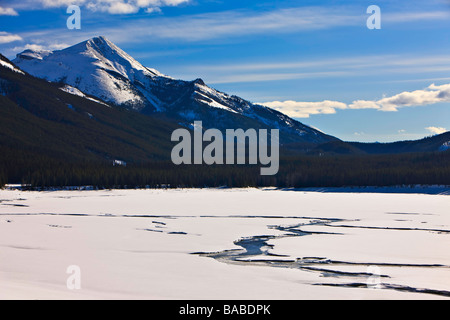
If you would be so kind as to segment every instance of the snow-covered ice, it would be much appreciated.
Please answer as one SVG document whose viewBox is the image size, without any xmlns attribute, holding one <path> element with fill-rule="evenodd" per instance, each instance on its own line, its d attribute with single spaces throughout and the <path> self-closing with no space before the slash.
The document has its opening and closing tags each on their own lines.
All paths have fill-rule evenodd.
<svg viewBox="0 0 450 320">
<path fill-rule="evenodd" d="M 177 189 L 173 190 L 149 190 L 53 191 L 42 192 L 11 190 L 0 190 L 0 299 L 311 299 L 431 299 L 450 298 L 450 199 L 448 195 L 295 191 L 267 189 Z M 67 268 L 74 265 L 81 269 L 81 290 L 67 289 Z"/>
</svg>

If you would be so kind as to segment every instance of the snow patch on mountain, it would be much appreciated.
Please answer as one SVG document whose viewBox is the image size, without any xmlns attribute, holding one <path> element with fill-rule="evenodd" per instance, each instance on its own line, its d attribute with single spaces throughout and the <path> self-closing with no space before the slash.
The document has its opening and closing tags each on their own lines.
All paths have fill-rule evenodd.
<svg viewBox="0 0 450 320">
<path fill-rule="evenodd" d="M 0 65 L 9 69 L 20 74 L 26 75 L 25 74 L 25 73 L 19 69 L 15 67 L 11 64 L 5 61 L 1 60 L 0 61 Z"/>
<path fill-rule="evenodd" d="M 101 101 L 87 96 L 82 92 L 76 88 L 75 88 L 71 86 L 67 85 L 59 89 L 61 90 L 68 93 L 84 98 L 97 103 L 102 104 L 108 107 L 110 107 L 109 105 Z"/>
<path fill-rule="evenodd" d="M 445 151 L 450 150 L 450 141 L 448 141 L 444 143 L 440 146 L 439 151 Z"/>
<path fill-rule="evenodd" d="M 210 88 L 203 84 L 195 83 L 195 89 L 194 99 L 199 102 L 200 102 L 209 106 L 215 108 L 223 109 L 235 113 L 239 113 L 230 107 L 220 102 L 230 98 L 225 94 Z"/>
<path fill-rule="evenodd" d="M 63 91 L 64 91 L 73 95 L 79 96 L 83 98 L 87 96 L 79 90 L 71 86 L 67 85 L 59 89 Z"/>
</svg>

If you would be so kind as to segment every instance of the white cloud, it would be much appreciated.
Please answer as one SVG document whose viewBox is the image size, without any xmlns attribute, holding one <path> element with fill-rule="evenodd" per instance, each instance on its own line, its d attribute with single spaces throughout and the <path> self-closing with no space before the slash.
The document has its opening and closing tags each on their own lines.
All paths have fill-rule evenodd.
<svg viewBox="0 0 450 320">
<path fill-rule="evenodd" d="M 142 18 L 123 21 L 114 26 L 110 25 L 98 28 L 95 34 L 107 34 L 114 42 L 136 42 L 145 37 L 149 41 L 156 42 L 160 39 L 185 42 L 204 41 L 227 38 L 237 39 L 241 37 L 259 35 L 303 32 L 344 27 L 353 27 L 358 28 L 365 23 L 367 16 L 358 9 L 350 7 L 295 7 L 287 9 L 280 9 L 259 11 L 246 9 L 186 15 L 174 17 L 159 17 L 155 19 Z M 161 12 L 161 7 L 170 6 L 176 6 L 188 3 L 192 0 L 25 0 L 18 2 L 7 0 L 10 5 L 25 10 L 31 10 L 46 7 L 63 7 L 72 4 L 77 4 L 92 11 L 119 14 L 138 12 Z M 361 74 L 360 69 L 368 66 L 373 68 L 380 65 L 380 68 L 374 70 L 380 73 L 385 72 L 410 72 L 412 63 L 405 57 L 398 59 L 392 59 L 386 56 L 379 57 L 371 56 L 352 61 L 350 58 L 343 59 L 331 59 L 327 61 L 312 61 L 312 64 L 294 63 L 293 68 L 317 67 L 322 69 L 326 66 L 330 68 L 335 68 L 332 60 L 336 61 L 341 69 Z M 289 63 L 272 64 L 261 66 L 269 69 L 284 68 L 290 69 Z M 425 67 L 429 68 L 429 64 L 437 62 L 433 60 L 420 59 L 419 63 L 413 65 L 415 70 L 425 62 Z M 431 65 L 437 70 L 442 70 L 442 65 L 450 60 L 447 55 L 437 66 Z M 48 36 L 54 37 L 57 30 L 47 30 Z M 248 66 L 254 70 L 259 65 Z M 94 34 L 86 32 L 90 38 Z M 422 70 L 424 74 L 430 70 Z M 407 65 L 402 64 L 405 60 Z"/>
<path fill-rule="evenodd" d="M 121 2 L 113 2 L 107 9 L 107 11 L 112 14 L 127 14 L 136 13 L 141 9 L 137 6 L 133 4 Z"/>
<path fill-rule="evenodd" d="M 314 7 L 300 7 L 302 8 L 279 9 L 277 10 L 258 12 L 247 10 L 237 10 L 200 14 L 181 17 L 177 17 L 177 19 L 166 18 L 164 20 L 153 23 L 150 28 L 147 20 L 145 29 L 140 32 L 150 37 L 186 41 L 201 41 L 232 36 L 237 37 L 268 33 L 291 33 L 301 31 L 324 29 L 341 26 L 358 25 L 361 21 L 361 17 L 356 15 L 349 15 L 339 9 L 322 8 Z M 172 2 L 178 4 L 179 1 Z"/>
<path fill-rule="evenodd" d="M 45 7 L 47 8 L 58 7 L 62 7 L 66 6 L 67 7 L 71 5 L 82 5 L 86 3 L 88 1 L 84 0 L 37 0 L 39 1 L 34 1 L 38 3 L 39 3 Z"/>
<path fill-rule="evenodd" d="M 341 102 L 325 100 L 321 102 L 307 102 L 285 101 L 284 102 L 276 101 L 271 102 L 261 103 L 263 105 L 279 111 L 291 117 L 298 118 L 307 118 L 311 115 L 318 114 L 335 114 L 337 109 L 346 109 L 347 105 Z"/>
<path fill-rule="evenodd" d="M 66 7 L 72 5 L 84 6 L 92 11 L 106 12 L 112 14 L 133 14 L 139 12 L 142 8 L 147 12 L 158 12 L 160 7 L 175 6 L 189 2 L 191 0 L 38 0 L 37 3 L 46 8 Z"/>
<path fill-rule="evenodd" d="M 392 23 L 396 23 L 411 22 L 429 20 L 433 21 L 438 20 L 446 20 L 450 18 L 450 12 L 445 10 L 441 11 L 434 11 L 412 12 L 390 13 L 384 13 L 382 17 L 383 22 Z"/>
<path fill-rule="evenodd" d="M 381 111 L 392 112 L 398 111 L 399 108 L 417 106 L 422 106 L 445 102 L 450 102 L 450 84 L 446 84 L 438 86 L 433 84 L 425 89 L 412 91 L 410 92 L 406 91 L 390 97 L 385 97 L 379 100 L 375 101 L 358 100 L 349 105 L 349 109 L 376 109 Z"/>
<path fill-rule="evenodd" d="M 261 103 L 263 105 L 277 110 L 295 118 L 307 118 L 311 115 L 320 114 L 335 114 L 337 109 L 373 109 L 385 112 L 396 112 L 399 108 L 430 105 L 445 102 L 450 102 L 450 84 L 438 85 L 433 84 L 425 89 L 412 91 L 410 92 L 406 91 L 390 97 L 383 97 L 382 99 L 373 101 L 369 100 L 355 100 L 350 105 L 342 102 L 325 100 L 321 102 L 308 102 L 286 101 L 283 102 L 277 101 Z M 446 130 L 443 128 L 428 127 L 430 128 Z"/>
<path fill-rule="evenodd" d="M 207 78 L 209 84 L 239 83 L 254 82 L 279 81 L 298 79 L 308 79 L 320 77 L 333 77 L 342 76 L 346 74 L 342 72 L 311 72 L 309 73 L 257 73 L 243 74 L 223 75 L 219 74 L 212 77 Z"/>
<path fill-rule="evenodd" d="M 0 7 L 0 16 L 4 15 L 9 16 L 18 16 L 18 15 L 17 11 L 12 8 L 6 7 L 8 8 Z"/>
<path fill-rule="evenodd" d="M 215 63 L 186 65 L 180 66 L 177 70 L 179 76 L 190 78 L 200 75 L 210 84 L 235 83 L 270 81 L 279 81 L 295 79 L 316 78 L 336 78 L 344 76 L 349 77 L 359 77 L 363 75 L 368 78 L 372 77 L 389 78 L 390 75 L 407 77 L 409 80 L 384 80 L 383 83 L 396 82 L 419 82 L 448 81 L 450 78 L 444 78 L 440 77 L 430 78 L 430 70 L 442 72 L 450 69 L 450 57 L 443 55 L 429 55 L 423 56 L 399 54 L 375 55 L 343 57 L 335 57 L 320 59 L 283 61 L 279 62 L 265 61 L 256 63 L 249 60 L 232 64 Z M 426 74 L 428 78 L 418 79 L 411 79 L 411 73 Z M 158 35 L 152 35 L 147 38 L 155 39 Z M 374 108 L 372 103 L 368 108 Z M 365 102 L 361 101 L 360 106 Z"/>
<path fill-rule="evenodd" d="M 21 36 L 14 34 L 10 34 L 6 32 L 0 32 L 0 44 L 4 44 L 23 40 Z"/>
<path fill-rule="evenodd" d="M 349 109 L 379 109 L 379 105 L 374 101 L 358 100 L 357 100 L 348 106 Z"/>
<path fill-rule="evenodd" d="M 54 43 L 46 45 L 44 45 L 32 43 L 33 44 L 27 44 L 24 46 L 20 46 L 12 48 L 14 52 L 21 52 L 28 49 L 30 50 L 39 51 L 49 50 L 51 51 L 56 50 L 60 50 L 69 47 L 69 45 L 61 43 Z"/>
<path fill-rule="evenodd" d="M 163 11 L 158 7 L 151 7 L 149 8 L 148 8 L 144 11 L 147 13 L 160 13 Z"/>
<path fill-rule="evenodd" d="M 444 133 L 448 131 L 446 128 L 440 127 L 436 127 L 432 126 L 430 127 L 424 128 L 433 134 L 440 134 Z"/>
<path fill-rule="evenodd" d="M 17 51 L 21 51 L 29 49 L 30 50 L 37 51 L 41 51 L 45 50 L 45 47 L 41 45 L 33 44 L 26 44 L 24 47 L 20 48 L 21 47 L 16 47 Z"/>
</svg>

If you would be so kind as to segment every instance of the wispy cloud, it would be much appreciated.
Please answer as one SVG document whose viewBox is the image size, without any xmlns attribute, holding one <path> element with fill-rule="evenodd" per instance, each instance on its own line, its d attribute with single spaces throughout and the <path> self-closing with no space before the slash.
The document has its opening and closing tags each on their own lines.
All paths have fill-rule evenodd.
<svg viewBox="0 0 450 320">
<path fill-rule="evenodd" d="M 329 78 L 343 76 L 348 74 L 344 72 L 335 71 L 323 72 L 317 71 L 319 72 L 289 73 L 290 72 L 282 73 L 254 73 L 246 74 L 218 75 L 208 77 L 208 83 L 213 84 L 217 84 L 257 82 L 278 81 L 300 79 L 308 79 L 325 77 Z"/>
<path fill-rule="evenodd" d="M 15 34 L 11 34 L 6 32 L 0 32 L 0 44 L 5 44 L 17 41 L 19 41 L 23 40 L 21 36 Z"/>
<path fill-rule="evenodd" d="M 355 100 L 350 105 L 342 102 L 325 100 L 320 102 L 276 101 L 260 103 L 261 104 L 277 110 L 295 118 L 307 118 L 311 115 L 322 114 L 335 114 L 338 110 L 355 109 L 373 109 L 386 112 L 397 112 L 400 108 L 430 105 L 445 102 L 450 102 L 450 83 L 438 86 L 433 84 L 425 89 L 412 91 L 406 91 L 390 97 L 385 97 L 379 100 Z M 442 129 L 447 131 L 443 128 L 430 127 L 426 130 L 432 129 L 437 130 Z"/>
<path fill-rule="evenodd" d="M 362 68 L 378 68 L 384 66 L 388 66 L 390 70 L 394 67 L 409 69 L 415 65 L 426 67 L 432 66 L 437 67 L 442 67 L 442 65 L 446 65 L 450 67 L 450 56 L 446 55 L 422 56 L 413 56 L 388 54 L 382 55 L 374 55 L 356 56 L 341 58 L 332 58 L 303 61 L 294 61 L 278 63 L 269 62 L 265 63 L 255 63 L 223 65 L 194 66 L 191 68 L 201 69 L 201 68 L 220 71 L 233 70 L 231 71 L 242 70 L 250 71 L 253 70 L 291 69 L 299 69 L 323 67 L 345 70 L 353 69 L 358 70 Z"/>
<path fill-rule="evenodd" d="M 233 41 L 249 36 L 273 34 L 286 34 L 314 30 L 320 30 L 352 25 L 357 26 L 364 25 L 365 16 L 358 11 L 350 12 L 340 8 L 301 7 L 297 8 L 257 11 L 247 9 L 177 16 L 175 17 L 157 16 L 152 19 L 144 18 L 137 16 L 132 19 L 125 19 L 112 25 L 108 24 L 98 25 L 94 28 L 84 28 L 75 35 L 71 35 L 71 40 L 84 40 L 97 35 L 105 35 L 111 40 L 120 45 L 126 43 L 130 44 L 141 42 L 143 38 L 151 42 L 167 41 L 188 43 L 193 42 L 201 42 L 208 43 L 212 40 L 232 39 Z M 191 0 L 134 0 L 130 1 L 118 0 L 44 0 L 34 1 L 24 0 L 30 5 L 26 9 L 49 7 L 62 7 L 72 4 L 77 4 L 94 11 L 114 13 L 132 13 L 141 10 L 157 12 L 160 6 L 178 6 Z M 67 42 L 67 31 L 59 29 L 41 29 L 21 33 L 20 36 L 28 43 L 34 43 L 45 40 L 55 42 Z M 18 2 L 18 6 L 24 6 L 24 2 Z M 10 1 L 11 5 L 15 5 L 16 2 Z"/>
<path fill-rule="evenodd" d="M 383 13 L 382 19 L 383 23 L 399 23 L 420 21 L 429 20 L 444 20 L 450 18 L 450 11 L 446 10 L 447 11 L 440 11 L 404 12 L 397 12 Z"/>
<path fill-rule="evenodd" d="M 139 12 L 142 8 L 147 13 L 160 12 L 161 7 L 173 6 L 177 6 L 188 3 L 191 0 L 127 0 L 129 1 L 121 0 L 98 0 L 94 1 L 91 1 L 85 6 L 89 9 L 93 11 L 107 12 L 111 14 L 133 14 Z"/>
<path fill-rule="evenodd" d="M 325 100 L 320 102 L 307 102 L 285 101 L 283 102 L 277 101 L 262 103 L 263 105 L 279 111 L 286 114 L 291 117 L 298 118 L 307 118 L 311 115 L 320 114 L 335 114 L 337 109 L 347 109 L 347 105 L 341 102 Z"/>
<path fill-rule="evenodd" d="M 367 16 L 359 7 L 337 6 L 331 7 L 294 7 L 286 9 L 264 10 L 256 10 L 246 9 L 176 16 L 176 17 L 157 16 L 152 19 L 144 18 L 138 16 L 105 26 L 81 30 L 78 34 L 91 36 L 100 34 L 108 36 L 111 40 L 120 44 L 138 42 L 144 39 L 153 42 L 163 40 L 189 42 L 207 42 L 214 40 L 231 39 L 235 40 L 250 36 L 261 35 L 286 34 L 330 29 L 342 27 L 364 27 Z M 131 14 L 139 12 L 159 12 L 161 7 L 174 6 L 190 3 L 192 0 L 34 0 L 16 1 L 6 0 L 9 6 L 29 10 L 41 8 L 64 7 L 74 3 L 95 12 L 105 12 L 113 14 Z M 400 13 L 389 13 L 383 14 L 383 18 L 386 23 L 407 23 L 418 19 L 434 21 L 450 18 L 447 13 L 431 12 L 411 13 L 404 12 Z M 43 38 L 54 39 L 58 37 L 68 37 L 62 30 L 38 30 Z M 354 61 L 354 69 L 358 68 L 358 62 Z M 26 34 L 20 35 L 25 38 Z"/>
<path fill-rule="evenodd" d="M 156 19 L 136 19 L 118 28 L 110 29 L 109 34 L 116 37 L 122 36 L 125 41 L 131 29 L 136 36 L 152 39 L 169 39 L 187 42 L 192 42 L 231 37 L 240 37 L 270 33 L 281 33 L 285 34 L 302 31 L 326 29 L 342 26 L 359 25 L 364 22 L 364 16 L 337 8 L 302 7 L 300 8 L 280 9 L 268 11 L 236 10 L 180 16 L 175 17 L 160 17 Z M 128 41 L 132 40 L 128 36 Z"/>
<path fill-rule="evenodd" d="M 448 131 L 446 128 L 440 127 L 436 127 L 433 126 L 425 128 L 427 130 L 431 133 L 434 134 L 440 134 L 444 133 Z"/>
<path fill-rule="evenodd" d="M 143 38 L 157 41 L 161 39 L 188 42 L 208 41 L 213 39 L 234 38 L 266 34 L 286 34 L 305 31 L 328 29 L 338 27 L 364 25 L 366 16 L 358 10 L 351 11 L 338 7 L 299 7 L 295 8 L 257 11 L 248 9 L 196 14 L 173 17 L 159 16 L 151 20 L 138 17 L 120 22 L 113 26 L 98 27 L 96 31 L 99 34 L 105 34 L 115 42 L 138 42 Z M 191 0 L 132 0 L 128 1 L 120 0 L 38 0 L 29 1 L 29 9 L 39 7 L 63 7 L 72 4 L 78 4 L 92 11 L 106 12 L 114 14 L 136 13 L 142 9 L 146 11 L 158 11 L 158 7 L 171 6 L 177 6 L 188 2 Z M 56 30 L 39 30 L 53 37 Z M 133 33 L 133 37 L 128 36 Z"/>
<path fill-rule="evenodd" d="M 374 56 L 373 55 L 309 60 L 280 62 L 275 63 L 271 61 L 255 63 L 254 62 L 227 64 L 187 65 L 179 67 L 177 71 L 184 77 L 189 78 L 200 75 L 212 84 L 276 81 L 311 78 L 333 78 L 345 76 L 351 77 L 372 76 L 380 76 L 384 78 L 388 75 L 406 75 L 409 80 L 399 80 L 395 82 L 410 82 L 421 81 L 421 82 L 444 81 L 450 79 L 441 77 L 421 79 L 411 79 L 411 74 L 425 74 L 429 76 L 430 72 L 443 72 L 450 69 L 450 57 L 441 55 L 429 56 L 399 55 L 386 54 Z M 394 82 L 396 81 L 387 80 L 383 82 Z"/>
<path fill-rule="evenodd" d="M 50 50 L 50 51 L 63 49 L 68 47 L 68 44 L 54 43 L 53 44 L 42 46 L 44 45 L 34 44 L 27 44 L 23 46 L 14 47 L 13 50 L 16 52 L 21 52 L 28 49 L 30 50 L 37 51 Z"/>
<path fill-rule="evenodd" d="M 96 12 L 104 12 L 112 14 L 133 14 L 138 12 L 142 9 L 148 13 L 158 11 L 160 7 L 176 6 L 187 3 L 191 0 L 25 0 L 18 4 L 11 1 L 10 5 L 13 7 L 17 6 L 18 7 L 30 10 L 34 9 L 67 7 L 70 5 L 76 5 L 87 8 L 89 10 Z"/>
<path fill-rule="evenodd" d="M 4 15 L 5 16 L 18 16 L 18 14 L 16 10 L 12 8 L 8 7 L 1 7 L 0 5 L 0 16 Z"/>
<path fill-rule="evenodd" d="M 396 111 L 400 108 L 416 106 L 422 106 L 445 102 L 450 102 L 450 84 L 446 84 L 438 86 L 433 84 L 425 89 L 412 91 L 410 92 L 406 91 L 393 96 L 384 98 L 376 101 L 371 101 L 359 100 L 354 102 L 348 106 L 351 109 L 376 109 L 382 111 L 387 111 L 389 112 Z"/>
</svg>

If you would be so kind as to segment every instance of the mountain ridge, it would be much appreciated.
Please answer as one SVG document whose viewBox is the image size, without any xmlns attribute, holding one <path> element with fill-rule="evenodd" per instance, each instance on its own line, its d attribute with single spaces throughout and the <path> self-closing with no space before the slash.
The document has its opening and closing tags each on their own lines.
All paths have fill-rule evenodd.
<svg viewBox="0 0 450 320">
<path fill-rule="evenodd" d="M 163 74 L 156 70 L 144 66 L 106 38 L 99 36 L 85 41 L 68 48 L 52 52 L 42 52 L 27 50 L 17 55 L 13 62 L 23 70 L 34 76 L 74 87 L 84 93 L 105 101 L 148 115 L 158 116 L 163 115 L 172 118 L 178 123 L 186 127 L 190 127 L 194 120 L 202 120 L 205 128 L 215 128 L 222 130 L 235 128 L 280 129 L 280 138 L 283 143 L 296 142 L 321 143 L 340 140 L 301 123 L 275 110 L 248 101 L 239 97 L 221 92 L 210 87 L 200 78 L 192 81 L 178 80 Z"/>
<path fill-rule="evenodd" d="M 384 154 L 405 153 L 424 152 L 445 151 L 450 149 L 450 131 L 442 134 L 411 141 L 400 141 L 389 143 L 375 143 L 345 142 L 337 139 L 319 143 L 307 141 L 305 142 L 288 142 L 283 145 L 284 151 L 288 154 L 309 154 L 313 155 L 322 154 Z M 65 92 L 85 99 L 92 102 L 113 108 L 115 106 L 106 103 L 69 85 L 64 85 L 56 83 L 58 89 Z M 19 68 L 16 64 L 0 54 L 0 66 L 19 75 L 26 76 L 31 76 Z M 27 50 L 18 55 L 32 56 L 31 60 L 38 59 L 50 55 L 50 51 L 42 51 L 40 52 Z M 8 96 L 8 86 L 6 81 L 0 77 L 0 95 Z M 208 89 L 202 79 L 198 79 L 188 82 L 182 81 L 193 87 L 204 87 Z M 171 118 L 167 119 L 162 112 L 159 116 L 150 117 L 171 123 L 172 128 L 179 126 L 179 122 L 175 124 Z M 149 69 L 142 67 L 145 72 L 152 72 L 153 77 L 160 77 L 162 74 L 157 71 L 148 71 Z M 236 100 L 240 103 L 245 103 L 245 100 L 235 96 L 230 96 L 226 96 Z M 178 81 L 166 76 L 162 76 L 171 81 Z M 235 111 L 236 115 L 244 119 L 244 116 Z M 189 113 L 188 105 L 184 112 Z M 233 127 L 233 122 L 228 123 L 228 125 Z M 189 127 L 189 123 L 184 123 L 184 125 Z M 260 106 L 254 105 L 255 110 Z M 273 114 L 278 112 L 272 109 Z M 249 104 L 246 108 L 250 108 Z M 192 120 L 197 120 L 193 117 Z M 206 97 L 201 98 L 206 99 Z"/>
</svg>

